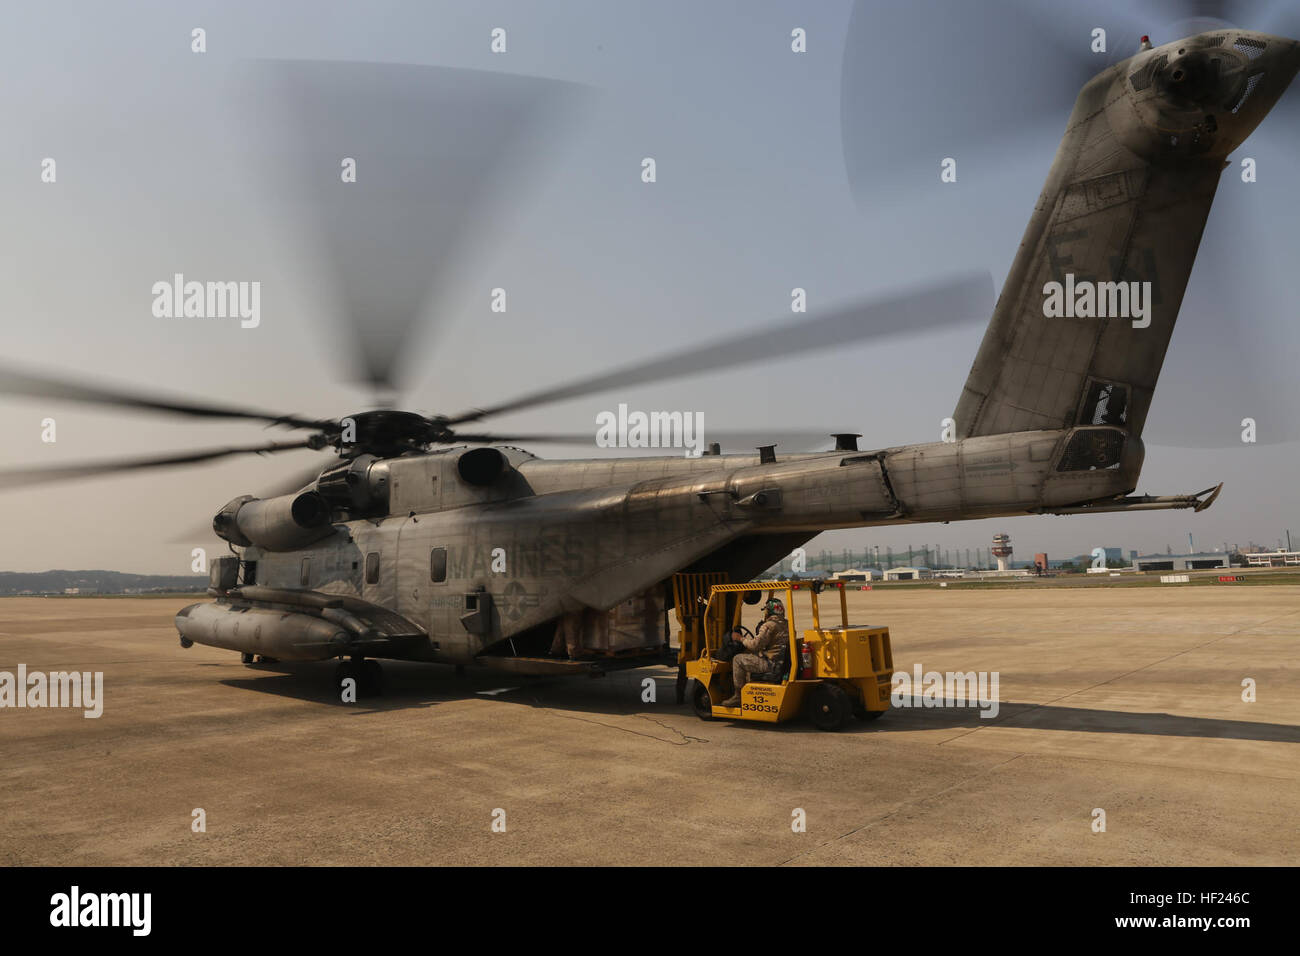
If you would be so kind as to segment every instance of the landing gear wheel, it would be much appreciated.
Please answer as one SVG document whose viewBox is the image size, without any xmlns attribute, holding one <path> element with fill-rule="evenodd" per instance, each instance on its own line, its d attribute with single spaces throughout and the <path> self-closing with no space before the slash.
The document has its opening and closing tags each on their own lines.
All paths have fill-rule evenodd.
<svg viewBox="0 0 1300 956">
<path fill-rule="evenodd" d="M 713 719 L 712 706 L 708 690 L 703 683 L 697 680 L 691 680 L 688 685 L 687 694 L 694 712 L 701 720 L 709 721 Z"/>
<path fill-rule="evenodd" d="M 814 724 L 822 731 L 837 731 L 843 726 L 852 710 L 852 703 L 848 695 L 836 684 L 824 683 L 813 689 L 809 696 L 808 705 L 808 713 Z"/>
<path fill-rule="evenodd" d="M 250 665 L 254 662 L 255 656 L 253 653 L 243 652 L 241 654 L 241 662 L 246 665 Z"/>
</svg>

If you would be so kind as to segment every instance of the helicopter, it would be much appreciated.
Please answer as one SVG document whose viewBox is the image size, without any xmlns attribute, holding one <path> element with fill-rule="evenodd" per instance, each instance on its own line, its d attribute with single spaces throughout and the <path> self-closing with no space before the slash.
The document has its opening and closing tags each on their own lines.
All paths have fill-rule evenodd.
<svg viewBox="0 0 1300 956">
<path fill-rule="evenodd" d="M 335 459 L 266 496 L 239 495 L 219 509 L 211 526 L 232 552 L 210 562 L 210 600 L 189 605 L 175 616 L 181 646 L 207 645 L 266 660 L 339 661 L 334 681 L 378 693 L 381 659 L 421 661 L 533 674 L 590 674 L 667 659 L 667 616 L 674 574 L 718 572 L 743 583 L 825 530 L 1022 515 L 1078 515 L 1210 507 L 1223 485 L 1188 494 L 1135 495 L 1145 455 L 1142 430 L 1225 160 L 1260 124 L 1300 68 L 1300 43 L 1268 34 L 1224 28 L 1141 49 L 1085 82 L 954 412 L 952 433 L 940 441 L 876 449 L 859 449 L 857 434 L 839 433 L 832 451 L 781 454 L 758 433 L 754 452 L 724 454 L 718 441 L 701 455 L 547 460 L 525 449 L 528 444 L 590 442 L 591 436 L 485 431 L 486 419 L 608 389 L 732 367 L 781 354 L 940 325 L 981 306 L 988 278 L 961 276 L 885 300 L 851 304 L 800 323 L 706 344 L 476 408 L 432 416 L 383 406 L 331 420 L 166 397 L 11 368 L 0 370 L 0 391 L 197 418 L 245 420 L 303 433 L 299 439 L 99 463 L 1 472 L 0 488 L 299 449 L 328 453 Z M 1159 282 L 1139 316 L 1125 314 L 1120 288 Z M 385 385 L 400 348 L 367 352 L 371 381 Z M 1050 288 L 1071 290 L 1076 310 L 1045 310 Z M 1072 293 L 1088 283 L 1094 291 L 1090 310 Z M 1098 315 L 1101 296 L 1117 307 Z"/>
</svg>

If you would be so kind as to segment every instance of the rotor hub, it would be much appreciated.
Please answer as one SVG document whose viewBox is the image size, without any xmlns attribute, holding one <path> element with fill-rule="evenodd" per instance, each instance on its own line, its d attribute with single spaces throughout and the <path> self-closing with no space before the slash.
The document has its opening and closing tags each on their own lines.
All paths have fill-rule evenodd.
<svg viewBox="0 0 1300 956">
<path fill-rule="evenodd" d="M 450 439 L 451 432 L 440 419 L 431 419 L 412 412 L 393 409 L 378 409 L 358 413 L 341 419 L 337 431 L 327 437 L 343 457 L 355 457 L 362 454 L 371 454 L 381 457 L 391 457 L 414 451 L 424 450 L 429 445 Z"/>
</svg>

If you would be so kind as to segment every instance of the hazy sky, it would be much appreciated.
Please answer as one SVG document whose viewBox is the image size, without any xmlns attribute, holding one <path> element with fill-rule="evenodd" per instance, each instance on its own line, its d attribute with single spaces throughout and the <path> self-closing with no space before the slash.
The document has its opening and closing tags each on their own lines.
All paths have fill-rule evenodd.
<svg viewBox="0 0 1300 956">
<path fill-rule="evenodd" d="M 967 43 L 941 2 L 863 4 L 868 29 L 849 30 L 853 3 L 612 1 L 464 3 L 88 3 L 12 5 L 0 36 L 4 145 L 0 149 L 0 276 L 5 362 L 228 403 L 334 418 L 369 406 L 369 391 L 350 382 L 349 340 L 336 334 L 333 268 L 297 196 L 283 192 L 283 160 L 306 131 L 258 80 L 258 60 L 303 59 L 473 68 L 582 84 L 572 118 L 510 164 L 486 196 L 449 197 L 423 222 L 430 248 L 409 250 L 404 274 L 426 267 L 436 282 L 418 334 L 403 349 L 413 374 L 403 404 L 423 412 L 456 412 L 727 334 L 737 335 L 790 318 L 790 289 L 807 288 L 810 310 L 975 269 L 1003 282 L 1064 126 L 1071 98 L 1024 102 L 1061 51 L 1087 53 L 1089 21 L 1110 16 L 1106 5 L 988 2 Z M 1294 281 L 1300 211 L 1298 128 L 1268 123 L 1237 153 L 1259 159 L 1259 181 L 1247 186 L 1225 173 L 1148 421 L 1141 493 L 1190 493 L 1224 480 L 1224 494 L 1210 511 L 1016 519 L 826 534 L 809 548 L 986 547 L 997 530 L 1011 533 L 1018 557 L 1075 555 L 1099 545 L 1148 550 L 1253 541 L 1273 545 L 1289 525 L 1300 537 L 1299 443 L 1235 444 L 1200 450 L 1157 447 L 1179 408 L 1237 402 L 1262 419 L 1293 406 L 1300 339 Z M 618 407 L 703 410 L 708 428 L 856 430 L 865 448 L 939 439 L 940 420 L 952 413 L 984 325 L 838 348 L 786 361 L 574 400 L 491 422 L 495 430 L 593 431 L 596 413 Z M 95 568 L 186 574 L 194 545 L 221 546 L 214 537 L 171 542 L 238 494 L 255 493 L 314 460 L 301 452 L 0 493 L 5 533 L 0 569 Z M 6 465 L 19 466 L 257 442 L 282 437 L 255 424 L 212 424 L 0 396 Z M 200 280 L 260 281 L 262 321 L 155 318 L 151 286 L 179 272 Z M 842 88 L 849 41 L 850 74 L 871 86 L 849 123 L 867 123 L 880 165 L 856 202 L 843 148 Z M 1149 31 L 1157 43 L 1175 38 L 1168 8 L 1152 2 Z M 609 455 L 605 450 L 537 447 L 546 458 Z M 940 184 L 938 160 L 958 157 L 958 183 Z M 507 313 L 488 310 L 492 288 L 508 289 Z M 507 29 L 507 53 L 490 52 L 492 28 Z M 413 130 L 411 142 L 437 142 L 445 127 Z M 790 52 L 792 28 L 807 30 L 807 53 Z M 656 158 L 657 183 L 641 182 L 642 158 Z M 57 183 L 41 183 L 41 161 L 57 160 Z M 57 420 L 57 443 L 41 442 L 43 418 Z M 194 27 L 206 30 L 207 53 L 190 52 Z M 474 220 L 447 238 L 457 215 Z"/>
</svg>

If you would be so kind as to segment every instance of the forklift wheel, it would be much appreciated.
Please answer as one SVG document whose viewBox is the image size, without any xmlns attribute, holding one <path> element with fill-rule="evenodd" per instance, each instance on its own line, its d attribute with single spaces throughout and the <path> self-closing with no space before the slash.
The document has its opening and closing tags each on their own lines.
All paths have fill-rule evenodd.
<svg viewBox="0 0 1300 956">
<path fill-rule="evenodd" d="M 700 719 L 708 721 L 713 719 L 712 706 L 708 690 L 703 683 L 697 680 L 691 680 L 688 692 L 688 698 L 695 713 Z"/>
<path fill-rule="evenodd" d="M 839 730 L 844 724 L 852 710 L 852 704 L 847 694 L 837 685 L 830 683 L 822 683 L 812 691 L 809 697 L 808 708 L 811 719 L 820 730 L 829 731 Z"/>
</svg>

